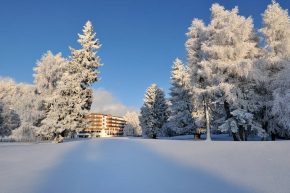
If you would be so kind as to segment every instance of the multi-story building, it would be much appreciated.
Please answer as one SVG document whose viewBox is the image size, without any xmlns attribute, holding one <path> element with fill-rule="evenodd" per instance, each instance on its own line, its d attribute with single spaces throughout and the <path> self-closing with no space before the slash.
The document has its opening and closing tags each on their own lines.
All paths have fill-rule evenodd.
<svg viewBox="0 0 290 193">
<path fill-rule="evenodd" d="M 88 127 L 84 131 L 93 135 L 102 136 L 106 135 L 109 136 L 118 136 L 123 135 L 123 129 L 126 123 L 124 119 L 121 117 L 114 116 L 107 114 L 94 113 L 90 113 L 87 117 L 88 123 Z"/>
</svg>

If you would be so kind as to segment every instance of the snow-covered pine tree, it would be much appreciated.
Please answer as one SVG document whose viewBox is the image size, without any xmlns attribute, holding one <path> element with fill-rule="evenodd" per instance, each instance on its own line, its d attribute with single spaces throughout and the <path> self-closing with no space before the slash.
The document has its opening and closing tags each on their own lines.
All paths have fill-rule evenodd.
<svg viewBox="0 0 290 193">
<path fill-rule="evenodd" d="M 93 30 L 93 27 L 90 21 L 87 21 L 83 29 L 83 34 L 78 34 L 79 38 L 78 41 L 82 47 L 78 50 L 71 48 L 71 56 L 65 71 L 57 87 L 57 91 L 52 98 L 52 104 L 47 115 L 47 117 L 43 122 L 46 127 L 43 131 L 43 135 L 51 139 L 60 135 L 68 136 L 83 130 L 86 126 L 85 116 L 91 108 L 92 100 L 92 91 L 90 86 L 99 79 L 98 74 L 99 74 L 98 69 L 101 66 L 100 59 L 97 55 L 97 51 L 100 47 L 100 44 Z"/>
<path fill-rule="evenodd" d="M 96 39 L 96 34 L 93 29 L 92 23 L 88 20 L 83 28 L 83 34 L 78 34 L 79 38 L 78 41 L 81 45 L 82 46 L 79 50 L 73 49 L 71 47 L 71 63 L 79 65 L 82 71 L 82 86 L 88 87 L 90 86 L 95 82 L 99 80 L 98 76 L 99 72 L 98 70 L 101 65 L 99 56 L 97 56 L 97 51 L 101 46 L 101 45 L 98 39 Z"/>
<path fill-rule="evenodd" d="M 193 96 L 192 96 L 190 80 L 189 76 L 188 69 L 182 62 L 182 61 L 177 58 L 174 62 L 172 68 L 171 77 L 170 100 L 171 104 L 170 109 L 171 111 L 168 123 L 169 128 L 179 135 L 184 134 L 191 134 L 195 132 L 195 124 L 193 119 L 192 114 L 194 108 L 193 103 Z"/>
<path fill-rule="evenodd" d="M 51 140 L 59 136 L 72 136 L 76 132 L 82 131 L 86 127 L 85 116 L 88 112 L 86 107 L 88 98 L 87 99 L 89 89 L 83 89 L 80 83 L 81 75 L 76 73 L 75 74 L 69 73 L 77 66 L 69 65 L 68 72 L 64 73 L 60 82 L 57 90 L 51 99 L 51 104 L 48 112 L 46 118 L 42 122 L 43 124 L 41 132 L 42 136 L 43 136 Z"/>
<path fill-rule="evenodd" d="M 93 29 L 92 23 L 88 20 L 83 28 L 83 34 L 78 34 L 79 37 L 78 41 L 81 45 L 81 48 L 79 50 L 71 49 L 71 55 L 70 66 L 74 66 L 68 71 L 72 76 L 67 81 L 67 84 L 72 84 L 68 82 L 71 78 L 74 81 L 80 81 L 80 86 L 75 88 L 79 89 L 79 98 L 77 97 L 79 101 L 79 112 L 75 112 L 75 116 L 78 114 L 82 116 L 78 116 L 73 120 L 79 120 L 79 124 L 77 124 L 79 128 L 74 131 L 79 131 L 85 128 L 83 119 L 86 113 L 87 114 L 91 107 L 93 97 L 93 93 L 90 87 L 92 84 L 99 80 L 99 72 L 98 70 L 101 65 L 99 56 L 97 56 L 97 50 L 102 46 L 97 38 L 96 40 L 96 34 Z"/>
<path fill-rule="evenodd" d="M 272 139 L 274 139 L 276 134 L 284 136 L 290 136 L 289 106 L 289 102 L 290 82 L 289 73 L 290 75 L 290 20 L 288 11 L 283 9 L 276 1 L 272 1 L 272 4 L 270 4 L 262 15 L 263 17 L 263 26 L 260 30 L 264 37 L 266 45 L 264 50 L 264 54 L 260 61 L 263 72 L 267 72 L 264 85 L 265 85 L 263 95 L 265 106 L 264 125 L 268 133 L 272 135 Z"/>
<path fill-rule="evenodd" d="M 126 122 L 126 124 L 124 128 L 124 136 L 141 136 L 142 134 L 142 130 L 140 126 L 139 116 L 140 114 L 138 112 L 134 111 L 129 111 L 125 114 L 124 118 Z"/>
<path fill-rule="evenodd" d="M 147 137 L 154 138 L 155 138 L 163 132 L 161 131 L 168 119 L 168 107 L 167 103 L 165 99 L 164 93 L 156 84 L 152 84 L 147 90 L 144 97 L 144 103 L 142 107 L 141 108 L 141 114 L 139 118 L 140 122 L 140 125 L 142 129 L 142 135 Z"/>
</svg>

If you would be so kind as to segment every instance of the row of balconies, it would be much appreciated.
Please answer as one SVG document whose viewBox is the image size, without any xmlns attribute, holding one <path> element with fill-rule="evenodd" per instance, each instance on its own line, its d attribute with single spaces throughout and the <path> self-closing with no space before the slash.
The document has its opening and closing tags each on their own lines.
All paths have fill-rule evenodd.
<svg viewBox="0 0 290 193">
<path fill-rule="evenodd" d="M 112 123 L 110 122 L 117 123 L 124 123 L 127 121 L 121 120 L 106 120 L 106 122 Z M 102 119 L 88 118 L 87 119 L 87 120 L 97 122 L 103 122 L 103 120 Z"/>
<path fill-rule="evenodd" d="M 90 125 L 90 126 L 86 128 L 88 129 L 92 128 L 93 129 L 98 129 L 102 130 L 103 129 L 108 130 L 112 129 L 123 130 L 124 127 L 103 127 Z"/>
</svg>

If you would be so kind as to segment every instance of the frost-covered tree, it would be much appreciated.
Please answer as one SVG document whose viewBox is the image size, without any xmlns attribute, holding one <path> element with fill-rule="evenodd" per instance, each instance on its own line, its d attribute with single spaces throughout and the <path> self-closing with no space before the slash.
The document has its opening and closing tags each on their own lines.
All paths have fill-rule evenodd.
<svg viewBox="0 0 290 193">
<path fill-rule="evenodd" d="M 188 39 L 187 40 L 185 44 L 187 59 L 187 63 L 189 70 L 191 80 L 193 84 L 195 84 L 200 81 L 199 80 L 200 77 L 199 70 L 201 68 L 200 63 L 204 57 L 204 54 L 201 48 L 204 41 L 206 40 L 207 36 L 206 31 L 206 27 L 202 20 L 196 19 L 195 18 L 192 22 L 191 26 L 188 28 L 188 32 L 186 34 Z"/>
<path fill-rule="evenodd" d="M 0 137 L 8 136 L 11 135 L 12 131 L 18 127 L 20 126 L 20 119 L 18 115 L 18 114 L 14 113 L 16 112 L 10 108 L 9 108 L 1 103 L 0 104 Z"/>
<path fill-rule="evenodd" d="M 99 57 L 95 54 L 100 47 L 99 41 L 95 38 L 96 34 L 94 33 L 92 24 L 88 20 L 83 29 L 83 34 L 78 34 L 79 37 L 78 41 L 81 45 L 80 50 L 71 49 L 71 56 L 66 67 L 66 69 L 61 78 L 57 86 L 57 90 L 51 99 L 52 101 L 46 118 L 43 122 L 44 126 L 42 130 L 42 135 L 51 139 L 60 135 L 65 136 L 81 131 L 86 128 L 86 122 L 84 118 L 90 109 L 92 102 L 92 91 L 89 87 L 99 79 L 98 74 L 98 68 L 101 66 Z"/>
<path fill-rule="evenodd" d="M 282 72 L 279 73 L 279 78 L 275 81 L 274 85 L 277 85 L 277 87 L 273 92 L 273 102 L 271 112 L 274 118 L 274 121 L 272 121 L 273 126 L 268 128 L 272 128 L 272 132 L 277 134 L 281 136 L 290 138 L 290 85 L 290 63 L 289 61 L 287 68 L 284 68 Z"/>
<path fill-rule="evenodd" d="M 289 100 L 290 84 L 289 76 L 290 70 L 290 20 L 287 9 L 285 10 L 276 2 L 272 0 L 272 4 L 270 4 L 262 15 L 263 17 L 263 26 L 260 30 L 264 37 L 265 41 L 265 47 L 263 56 L 260 60 L 260 68 L 265 74 L 264 87 L 262 95 L 265 102 L 264 107 L 264 112 L 262 115 L 264 118 L 264 127 L 267 132 L 272 135 L 272 140 L 276 134 L 284 136 L 289 134 L 289 107 L 287 101 Z"/>
<path fill-rule="evenodd" d="M 46 118 L 42 121 L 43 125 L 41 131 L 41 135 L 49 139 L 54 139 L 60 135 L 65 136 L 72 135 L 76 132 L 82 131 L 86 127 L 85 116 L 88 112 L 86 109 L 87 101 L 88 100 L 87 95 L 88 95 L 85 91 L 89 92 L 89 89 L 84 90 L 80 85 L 80 77 L 76 74 L 71 74 L 67 71 L 63 76 L 59 84 L 56 92 L 53 96 L 51 100 L 52 102 L 49 108 Z"/>
<path fill-rule="evenodd" d="M 187 134 L 194 133 L 195 127 L 194 118 L 193 120 L 192 114 L 194 107 L 193 100 L 193 96 L 191 91 L 190 76 L 189 78 L 188 68 L 183 64 L 181 60 L 176 59 L 172 67 L 171 76 L 170 100 L 171 104 L 170 109 L 171 111 L 168 123 L 169 128 L 177 134 Z"/>
<path fill-rule="evenodd" d="M 135 111 L 129 111 L 125 114 L 124 118 L 126 122 L 126 124 L 124 128 L 124 136 L 141 136 L 142 134 L 142 130 L 140 126 L 139 117 L 140 114 Z"/>
<path fill-rule="evenodd" d="M 62 57 L 61 53 L 59 53 L 55 55 L 53 55 L 51 51 L 49 51 L 43 55 L 39 61 L 37 61 L 37 66 L 33 69 L 34 71 L 34 83 L 37 90 L 37 93 L 41 99 L 43 104 L 42 107 L 43 112 L 47 114 L 51 105 L 52 101 L 52 99 L 54 96 L 58 86 L 58 84 L 66 69 L 67 64 L 67 60 Z M 41 129 L 45 128 L 44 122 L 43 122 L 40 131 L 39 129 L 40 134 Z"/>
<path fill-rule="evenodd" d="M 12 137 L 18 140 L 31 140 L 36 138 L 36 132 L 39 128 L 40 124 L 40 120 L 42 120 L 44 115 L 43 111 L 41 111 L 41 106 L 42 104 L 38 94 L 36 94 L 36 89 L 33 85 L 23 84 L 16 84 L 13 80 L 9 79 L 2 79 L 0 82 L 0 100 L 5 106 L 11 110 L 19 116 L 20 122 L 15 122 L 15 124 L 19 124 L 18 128 L 13 130 Z M 18 119 L 14 119 L 15 121 Z"/>
<path fill-rule="evenodd" d="M 92 23 L 88 20 L 83 28 L 83 34 L 78 34 L 79 38 L 78 41 L 82 47 L 77 50 L 71 48 L 71 57 L 69 63 L 70 67 L 69 74 L 75 74 L 75 78 L 72 79 L 79 79 L 76 81 L 80 81 L 80 86 L 82 89 L 81 95 L 87 94 L 86 99 L 85 97 L 86 104 L 84 104 L 82 108 L 85 108 L 86 110 L 90 110 L 93 96 L 90 87 L 93 83 L 99 80 L 99 72 L 98 70 L 101 65 L 99 56 L 97 56 L 97 50 L 102 46 L 97 38 L 96 40 L 96 34 L 93 29 Z"/>
<path fill-rule="evenodd" d="M 284 10 L 277 2 L 273 1 L 272 0 L 272 4 L 270 4 L 262 15 L 263 19 L 263 28 L 259 30 L 263 33 L 263 34 L 265 38 L 266 42 L 268 54 L 272 55 L 273 57 L 288 58 L 290 57 L 290 28 L 289 30 L 290 23 L 290 19 L 288 14 L 288 10 Z"/>
<path fill-rule="evenodd" d="M 152 84 L 147 90 L 144 97 L 144 103 L 142 107 L 141 108 L 141 114 L 139 118 L 140 122 L 140 125 L 142 129 L 142 135 L 148 137 L 152 138 L 156 138 L 156 136 L 163 132 L 161 131 L 168 119 L 168 107 L 167 103 L 165 99 L 164 93 L 156 84 Z"/>
<path fill-rule="evenodd" d="M 98 70 L 101 65 L 99 56 L 97 56 L 97 50 L 102 46 L 97 38 L 96 40 L 96 34 L 93 29 L 92 23 L 88 20 L 83 28 L 83 34 L 78 34 L 79 38 L 78 41 L 81 45 L 81 48 L 79 50 L 71 49 L 71 58 L 69 64 L 69 77 L 65 77 L 63 83 L 64 88 L 70 93 L 74 93 L 69 90 L 67 85 L 71 85 L 73 90 L 74 84 L 68 81 L 75 81 L 77 85 L 76 90 L 80 90 L 75 94 L 77 95 L 75 101 L 79 100 L 78 104 L 80 109 L 74 110 L 79 111 L 80 117 L 75 118 L 74 120 L 79 120 L 79 124 L 83 125 L 83 121 L 81 120 L 84 116 L 83 114 L 87 113 L 91 107 L 93 95 L 92 91 L 90 87 L 93 83 L 99 80 L 99 72 Z M 79 129 L 84 129 L 84 127 L 80 128 Z M 75 112 L 76 115 L 79 112 Z"/>
<path fill-rule="evenodd" d="M 202 69 L 201 61 L 205 58 L 202 48 L 202 44 L 206 41 L 207 37 L 207 28 L 202 20 L 197 19 L 193 19 L 191 25 L 188 29 L 188 31 L 186 34 L 188 39 L 185 44 L 187 59 L 188 73 L 189 71 L 190 81 L 192 85 L 192 89 L 193 99 L 192 99 L 194 107 L 193 115 L 195 122 L 196 129 L 195 133 L 195 137 L 199 139 L 201 129 L 207 127 L 209 131 L 209 123 L 206 124 L 206 119 L 205 115 L 207 111 L 204 105 L 204 92 L 205 85 L 203 84 Z"/>
<path fill-rule="evenodd" d="M 101 45 L 98 39 L 96 39 L 96 34 L 93 29 L 92 23 L 88 20 L 83 28 L 83 34 L 78 34 L 79 37 L 78 42 L 80 43 L 81 47 L 79 50 L 71 49 L 71 63 L 77 65 L 81 68 L 82 72 L 82 85 L 87 87 L 99 80 L 98 74 L 99 74 L 98 68 L 103 64 L 100 63 L 100 59 L 98 55 L 97 57 L 97 51 L 101 46 Z"/>
<path fill-rule="evenodd" d="M 215 127 L 231 117 L 231 112 L 237 109 L 243 109 L 250 112 L 252 103 L 246 100 L 245 93 L 250 90 L 254 83 L 253 77 L 254 59 L 258 53 L 257 40 L 253 27 L 252 19 L 238 15 L 238 7 L 231 10 L 226 10 L 221 6 L 217 4 L 213 4 L 211 9 L 212 15 L 211 21 L 205 30 L 201 22 L 195 22 L 197 27 L 191 29 L 201 29 L 204 33 L 203 37 L 195 41 L 197 45 L 192 47 L 196 48 L 194 57 L 188 57 L 191 64 L 193 85 L 194 87 L 193 92 L 200 96 L 203 101 L 207 123 L 207 129 L 209 129 L 209 120 L 213 120 L 211 127 Z M 211 108 L 211 118 L 208 113 Z M 200 39 L 203 40 L 200 47 Z M 235 130 L 231 132 L 235 135 Z"/>
<path fill-rule="evenodd" d="M 48 52 L 44 54 L 38 62 L 37 60 L 37 66 L 33 69 L 34 71 L 34 83 L 37 89 L 37 92 L 44 97 L 51 97 L 51 96 L 57 88 L 58 83 L 60 80 L 62 76 L 65 71 L 67 63 L 67 60 L 62 57 L 61 52 L 55 55 L 50 51 L 46 51 Z"/>
</svg>

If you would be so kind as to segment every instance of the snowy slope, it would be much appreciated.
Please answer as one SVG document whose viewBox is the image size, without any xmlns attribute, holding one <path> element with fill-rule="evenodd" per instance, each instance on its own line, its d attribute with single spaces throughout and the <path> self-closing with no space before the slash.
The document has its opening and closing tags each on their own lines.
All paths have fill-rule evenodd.
<svg viewBox="0 0 290 193">
<path fill-rule="evenodd" d="M 0 193 L 113 193 L 117 192 L 126 193 L 233 193 L 290 193 L 290 141 L 264 142 L 242 142 L 220 141 L 207 142 L 203 141 L 163 140 L 158 140 L 126 138 L 107 138 L 90 140 L 70 142 L 59 144 L 0 144 Z"/>
</svg>

